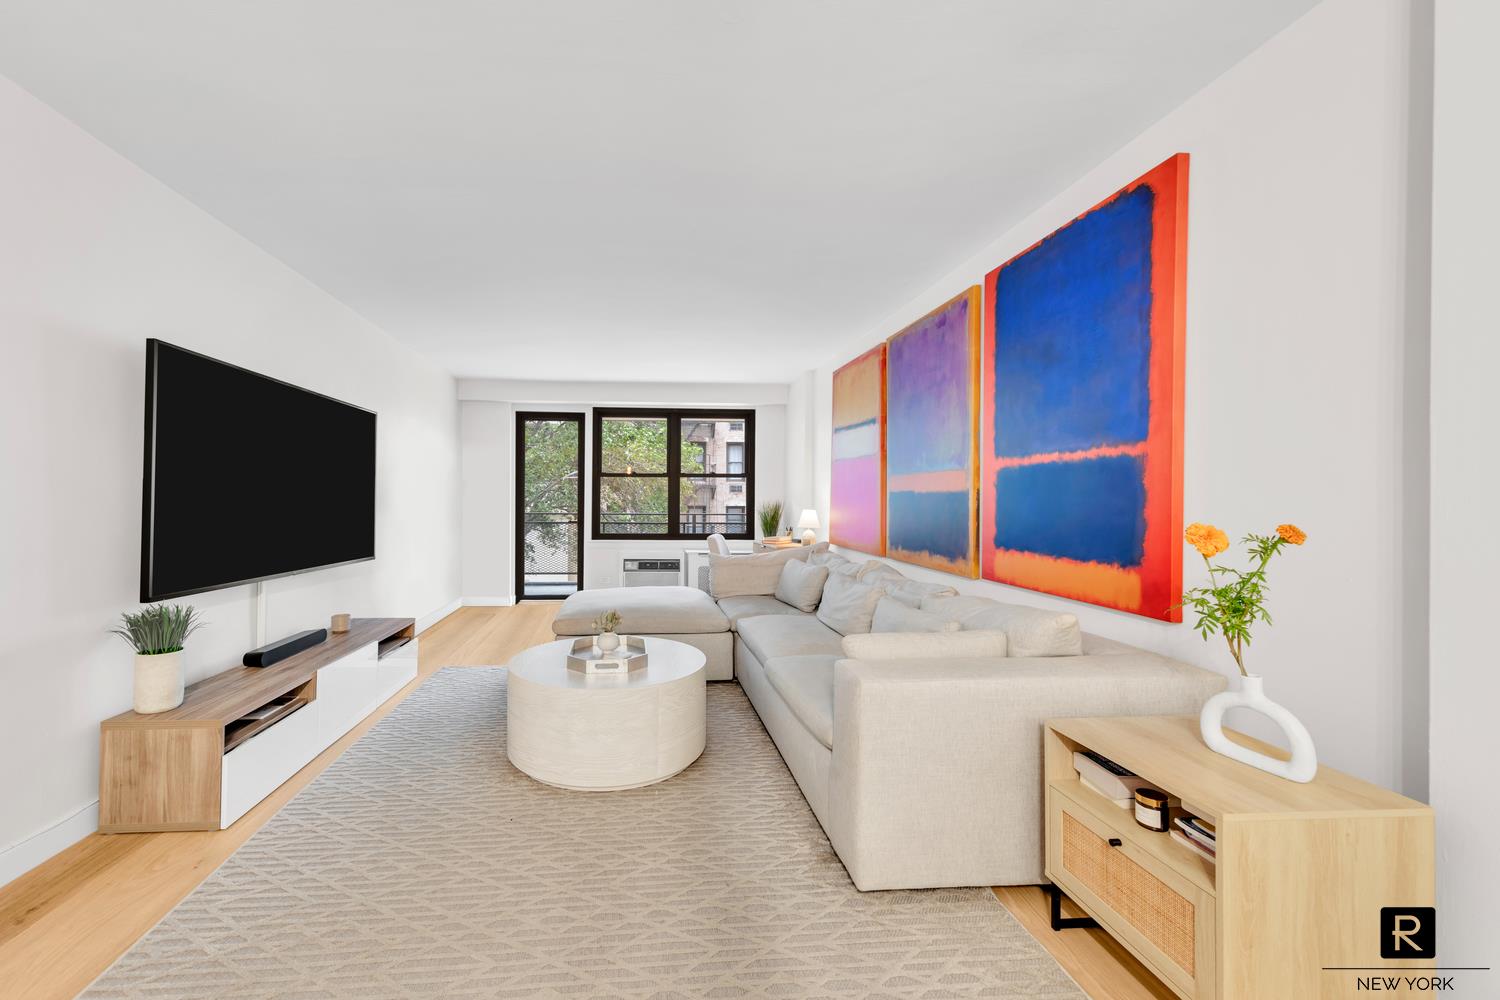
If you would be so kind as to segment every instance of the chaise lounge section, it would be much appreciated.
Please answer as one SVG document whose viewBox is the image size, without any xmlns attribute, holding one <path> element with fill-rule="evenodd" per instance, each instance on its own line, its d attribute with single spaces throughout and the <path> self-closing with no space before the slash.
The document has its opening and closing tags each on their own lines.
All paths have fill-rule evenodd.
<svg viewBox="0 0 1500 1000">
<path fill-rule="evenodd" d="M 732 680 L 734 675 L 729 619 L 710 595 L 696 588 L 676 586 L 660 587 L 585 589 L 569 596 L 563 603 L 551 626 L 557 638 L 597 635 L 595 620 L 606 611 L 616 610 L 622 617 L 621 631 L 627 634 L 671 639 L 689 644 L 705 653 L 708 680 Z"/>
<path fill-rule="evenodd" d="M 1207 698 L 1225 687 L 1221 676 L 1088 634 L 1081 655 L 1064 657 L 851 660 L 831 651 L 809 653 L 805 632 L 781 646 L 758 639 L 776 653 L 763 663 L 742 634 L 736 641 L 737 676 L 857 887 L 863 890 L 949 886 L 1035 884 L 1043 881 L 1042 727 L 1047 718 L 1077 716 L 1195 714 Z M 768 619 L 744 623 L 761 633 Z"/>
</svg>

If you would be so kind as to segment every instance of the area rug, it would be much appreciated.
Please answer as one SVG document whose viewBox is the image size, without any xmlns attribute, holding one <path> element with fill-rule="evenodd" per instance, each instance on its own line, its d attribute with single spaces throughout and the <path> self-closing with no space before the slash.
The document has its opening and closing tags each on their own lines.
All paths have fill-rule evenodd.
<svg viewBox="0 0 1500 1000">
<path fill-rule="evenodd" d="M 565 792 L 537 783 L 511 766 L 505 756 L 506 671 L 499 668 L 448 668 L 434 675 L 296 797 L 87 991 L 90 998 L 280 998 L 782 998 L 1083 998 L 1079 988 L 986 889 L 857 892 L 743 693 L 733 683 L 708 686 L 708 749 L 686 772 L 653 787 L 612 793 Z"/>
</svg>

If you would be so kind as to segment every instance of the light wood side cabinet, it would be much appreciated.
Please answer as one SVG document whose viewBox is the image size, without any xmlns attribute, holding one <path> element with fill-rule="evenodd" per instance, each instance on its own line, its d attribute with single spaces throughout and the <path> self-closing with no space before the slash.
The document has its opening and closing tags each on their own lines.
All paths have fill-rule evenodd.
<svg viewBox="0 0 1500 1000">
<path fill-rule="evenodd" d="M 1046 821 L 1046 876 L 1181 997 L 1197 1000 L 1251 1000 L 1356 996 L 1359 970 L 1431 967 L 1433 962 L 1381 960 L 1380 908 L 1434 905 L 1434 816 L 1429 806 L 1325 767 L 1307 785 L 1287 781 L 1213 753 L 1201 742 L 1195 717 L 1052 719 L 1045 729 Z M 1217 863 L 1134 821 L 1134 815 L 1080 784 L 1072 753 L 1087 748 L 1126 767 L 1217 827 Z M 1265 745 L 1236 734 L 1236 740 L 1269 751 Z"/>
</svg>

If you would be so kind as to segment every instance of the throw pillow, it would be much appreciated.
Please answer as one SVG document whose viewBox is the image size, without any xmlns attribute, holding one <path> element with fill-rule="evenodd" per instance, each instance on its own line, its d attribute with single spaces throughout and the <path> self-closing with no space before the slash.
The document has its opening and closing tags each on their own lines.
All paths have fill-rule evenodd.
<svg viewBox="0 0 1500 1000">
<path fill-rule="evenodd" d="M 849 634 L 841 640 L 842 651 L 847 658 L 861 660 L 984 658 L 1006 657 L 1008 643 L 1006 633 L 1000 630 L 972 630 L 968 631 Z"/>
<path fill-rule="evenodd" d="M 817 611 L 817 620 L 842 635 L 870 632 L 875 608 L 882 596 L 882 587 L 861 583 L 847 576 L 836 574 L 830 574 L 825 584 L 821 602 Z"/>
<path fill-rule="evenodd" d="M 802 561 L 788 560 L 783 564 L 780 577 L 774 592 L 776 599 L 803 612 L 812 612 L 817 608 L 829 573 L 828 567 L 811 565 Z"/>
<path fill-rule="evenodd" d="M 805 546 L 783 551 L 775 551 L 749 555 L 709 555 L 709 586 L 711 595 L 716 599 L 738 596 L 773 595 L 779 582 L 783 565 L 789 560 L 805 561 L 811 552 Z"/>
<path fill-rule="evenodd" d="M 814 565 L 823 565 L 831 568 L 835 566 L 845 564 L 851 561 L 840 554 L 829 551 L 819 551 L 813 553 L 809 558 L 809 562 Z"/>
<path fill-rule="evenodd" d="M 871 632 L 876 633 L 913 632 L 936 632 L 957 631 L 960 627 L 958 621 L 946 620 L 941 616 L 917 610 L 888 595 L 881 598 L 876 607 L 872 621 Z"/>
<path fill-rule="evenodd" d="M 927 597 L 952 597 L 958 595 L 958 591 L 949 585 L 936 583 L 926 583 L 907 579 L 898 585 L 888 589 L 889 595 L 896 600 L 912 608 L 920 608 L 922 600 Z"/>
<path fill-rule="evenodd" d="M 1020 605 L 1005 604 L 985 598 L 961 596 L 949 598 L 925 598 L 920 609 L 958 620 L 964 630 L 1005 630 L 1009 641 L 1009 657 L 1073 656 L 1082 654 L 1082 633 L 1076 616 L 1072 613 L 1051 611 Z"/>
<path fill-rule="evenodd" d="M 863 582 L 872 582 L 876 579 L 887 578 L 894 580 L 905 579 L 899 570 L 887 563 L 877 559 L 870 559 L 858 567 L 856 578 Z"/>
</svg>

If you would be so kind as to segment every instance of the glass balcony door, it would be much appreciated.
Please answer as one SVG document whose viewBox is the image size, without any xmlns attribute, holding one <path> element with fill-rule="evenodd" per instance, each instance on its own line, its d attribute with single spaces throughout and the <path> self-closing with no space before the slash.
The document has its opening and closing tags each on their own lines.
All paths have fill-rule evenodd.
<svg viewBox="0 0 1500 1000">
<path fill-rule="evenodd" d="M 516 413 L 516 592 L 518 600 L 563 599 L 580 589 L 583 581 L 583 459 L 584 419 L 582 413 Z"/>
</svg>

